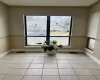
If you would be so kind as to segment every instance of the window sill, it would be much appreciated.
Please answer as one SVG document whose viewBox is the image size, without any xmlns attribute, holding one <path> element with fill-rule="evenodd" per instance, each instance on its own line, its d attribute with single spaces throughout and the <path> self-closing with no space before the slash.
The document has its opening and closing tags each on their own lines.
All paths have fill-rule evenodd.
<svg viewBox="0 0 100 80">
<path fill-rule="evenodd" d="M 41 46 L 24 46 L 24 48 L 41 48 Z M 63 50 L 65 48 L 71 48 L 71 46 L 63 46 Z"/>
<path fill-rule="evenodd" d="M 91 49 L 85 48 L 85 51 L 90 53 L 93 54 L 94 54 L 94 51 L 89 50 Z"/>
<path fill-rule="evenodd" d="M 41 48 L 41 46 L 24 46 L 24 48 Z"/>
</svg>

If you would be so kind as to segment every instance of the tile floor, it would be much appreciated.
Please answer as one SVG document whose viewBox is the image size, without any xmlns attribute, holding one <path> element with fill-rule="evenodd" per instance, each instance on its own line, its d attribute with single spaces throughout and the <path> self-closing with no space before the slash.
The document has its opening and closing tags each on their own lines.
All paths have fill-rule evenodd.
<svg viewBox="0 0 100 80">
<path fill-rule="evenodd" d="M 100 80 L 100 66 L 96 63 L 83 53 L 71 54 L 72 53 L 56 53 L 58 54 L 54 57 L 48 56 L 46 54 L 42 53 L 11 53 L 2 58 L 0 58 L 0 80 Z"/>
</svg>

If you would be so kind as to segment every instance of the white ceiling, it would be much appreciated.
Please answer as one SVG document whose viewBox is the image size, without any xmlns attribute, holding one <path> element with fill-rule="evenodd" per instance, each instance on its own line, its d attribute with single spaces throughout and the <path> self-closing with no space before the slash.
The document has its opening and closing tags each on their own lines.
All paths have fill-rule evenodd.
<svg viewBox="0 0 100 80">
<path fill-rule="evenodd" d="M 1 1 L 6 4 L 16 6 L 89 6 L 99 0 L 0 0 Z"/>
</svg>

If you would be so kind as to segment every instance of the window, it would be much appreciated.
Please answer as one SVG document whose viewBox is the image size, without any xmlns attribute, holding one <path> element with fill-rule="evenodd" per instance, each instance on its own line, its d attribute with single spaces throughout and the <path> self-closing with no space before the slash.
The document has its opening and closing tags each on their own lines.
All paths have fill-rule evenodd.
<svg viewBox="0 0 100 80">
<path fill-rule="evenodd" d="M 89 38 L 88 36 L 87 47 L 87 48 L 93 51 L 94 49 L 95 43 L 95 39 L 93 38 Z"/>
<path fill-rule="evenodd" d="M 67 46 L 70 45 L 71 30 L 72 24 L 72 17 L 70 16 L 25 16 L 25 44 L 26 46 L 39 45 L 38 43 L 44 43 L 44 41 L 49 41 L 56 40 L 58 45 L 60 44 L 63 45 Z"/>
</svg>

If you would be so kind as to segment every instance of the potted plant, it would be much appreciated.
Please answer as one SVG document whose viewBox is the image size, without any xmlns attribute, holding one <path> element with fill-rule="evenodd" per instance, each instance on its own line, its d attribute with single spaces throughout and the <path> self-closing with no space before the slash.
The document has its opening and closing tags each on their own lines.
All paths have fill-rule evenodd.
<svg viewBox="0 0 100 80">
<path fill-rule="evenodd" d="M 43 50 L 44 48 L 44 53 L 45 51 L 48 55 L 52 56 L 57 54 L 56 53 L 58 49 L 58 48 L 62 48 L 64 46 L 60 45 L 57 45 L 57 41 L 55 40 L 51 41 L 45 41 L 43 45 L 42 46 Z"/>
</svg>

